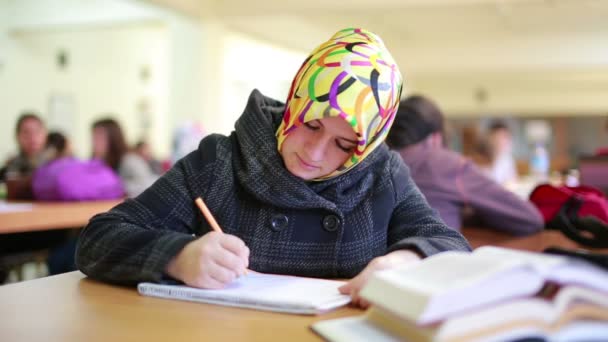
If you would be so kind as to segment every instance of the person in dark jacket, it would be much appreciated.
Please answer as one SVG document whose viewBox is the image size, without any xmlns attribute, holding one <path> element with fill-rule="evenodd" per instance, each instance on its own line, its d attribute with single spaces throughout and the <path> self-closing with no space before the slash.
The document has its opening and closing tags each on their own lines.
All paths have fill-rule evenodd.
<svg viewBox="0 0 608 342">
<path fill-rule="evenodd" d="M 415 95 L 402 100 L 393 125 L 386 140 L 388 145 L 399 152 L 410 170 L 411 176 L 432 207 L 437 210 L 444 221 L 453 229 L 460 230 L 465 208 L 471 208 L 474 216 L 485 226 L 516 235 L 532 234 L 543 229 L 543 218 L 535 206 L 530 202 L 521 199 L 487 176 L 469 160 L 457 153 L 444 148 L 443 140 L 444 132 L 444 117 L 438 106 L 428 98 L 419 95 Z"/>
<path fill-rule="evenodd" d="M 19 117 L 15 126 L 15 135 L 18 146 L 19 152 L 14 158 L 10 159 L 0 171 L 0 181 L 7 181 L 9 199 L 32 200 L 32 175 L 44 159 L 44 150 L 47 139 L 47 131 L 43 120 L 36 114 L 32 112 L 25 112 Z M 59 230 L 27 232 L 0 234 L 0 259 L 18 254 L 25 256 L 29 253 L 34 253 L 50 249 L 50 254 L 54 255 L 55 251 L 61 248 L 68 240 L 70 232 L 66 229 Z M 10 270 L 0 263 L 0 285 L 4 282 Z M 59 274 L 62 270 L 49 263 L 49 274 Z"/>
<path fill-rule="evenodd" d="M 104 281 L 129 285 L 144 281 L 160 282 L 167 278 L 180 280 L 190 286 L 205 288 L 221 288 L 249 269 L 258 272 L 329 278 L 354 278 L 340 289 L 344 293 L 351 294 L 355 303 L 366 305 L 358 296 L 361 287 L 375 270 L 399 266 L 445 250 L 470 250 L 468 243 L 459 233 L 452 230 L 433 212 L 409 176 L 408 170 L 397 153 L 390 153 L 383 141 L 396 113 L 401 90 L 401 75 L 391 56 L 378 36 L 364 29 L 344 29 L 317 48 L 305 61 L 295 77 L 285 104 L 267 97 L 254 90 L 230 137 L 214 134 L 203 138 L 198 149 L 185 157 L 143 193 L 92 219 L 81 235 L 77 251 L 77 265 L 86 275 Z M 197 196 L 203 199 L 226 234 L 214 232 L 194 203 Z"/>
</svg>

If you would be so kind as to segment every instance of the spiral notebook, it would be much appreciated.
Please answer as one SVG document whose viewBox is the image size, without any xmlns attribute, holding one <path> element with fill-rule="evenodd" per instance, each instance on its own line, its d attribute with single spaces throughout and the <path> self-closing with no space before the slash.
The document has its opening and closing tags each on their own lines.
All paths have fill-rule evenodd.
<svg viewBox="0 0 608 342">
<path fill-rule="evenodd" d="M 202 289 L 190 287 L 183 285 L 167 285 L 152 283 L 142 283 L 138 284 L 138 290 L 141 295 L 155 297 L 221 305 L 296 314 L 319 314 L 345 305 L 350 302 L 350 296 L 339 293 L 338 288 L 346 282 L 340 281 L 258 273 L 251 272 L 249 275 L 239 278 L 222 289 Z"/>
</svg>

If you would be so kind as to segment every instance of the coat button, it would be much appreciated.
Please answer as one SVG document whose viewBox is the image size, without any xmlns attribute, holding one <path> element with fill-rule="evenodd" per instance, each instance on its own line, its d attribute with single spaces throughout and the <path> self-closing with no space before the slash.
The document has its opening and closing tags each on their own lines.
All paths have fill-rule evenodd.
<svg viewBox="0 0 608 342">
<path fill-rule="evenodd" d="M 322 223 L 324 229 L 330 232 L 336 231 L 339 228 L 340 224 L 340 220 L 338 216 L 334 215 L 328 215 L 323 218 Z"/>
<path fill-rule="evenodd" d="M 271 226 L 272 230 L 276 231 L 280 231 L 288 227 L 288 217 L 284 215 L 280 214 L 275 214 L 271 216 Z"/>
</svg>

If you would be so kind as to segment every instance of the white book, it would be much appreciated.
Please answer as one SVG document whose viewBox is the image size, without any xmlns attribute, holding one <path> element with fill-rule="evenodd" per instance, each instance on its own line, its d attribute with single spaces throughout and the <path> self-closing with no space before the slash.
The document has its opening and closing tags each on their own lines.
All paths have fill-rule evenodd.
<svg viewBox="0 0 608 342">
<path fill-rule="evenodd" d="M 423 325 L 438 322 L 470 310 L 517 298 L 528 297 L 538 292 L 547 282 L 565 285 L 580 285 L 587 288 L 608 292 L 608 272 L 598 267 L 580 260 L 561 256 L 519 251 L 496 247 L 481 247 L 471 253 L 463 252 L 444 252 L 403 268 L 382 271 L 375 274 L 361 292 L 361 296 L 374 305 L 390 311 L 401 318 Z"/>
<path fill-rule="evenodd" d="M 202 289 L 179 285 L 167 285 L 151 283 L 139 283 L 138 288 L 139 293 L 146 296 L 199 302 L 213 304 L 262 310 L 298 314 L 319 314 L 348 304 L 351 300 L 350 296 L 339 293 L 338 288 L 346 282 L 340 281 L 252 272 L 247 275 L 239 278 L 222 289 Z"/>
<path fill-rule="evenodd" d="M 379 307 L 372 307 L 362 316 L 316 322 L 311 328 L 327 340 L 334 342 L 354 342 L 375 341 L 382 342 L 405 341 L 428 342 L 496 342 L 538 337 L 554 341 L 608 341 L 608 293 L 572 285 L 557 289 L 552 285 L 534 297 L 518 299 L 464 313 L 441 322 L 425 326 L 418 325 Z"/>
<path fill-rule="evenodd" d="M 540 338 L 553 342 L 604 342 L 608 340 L 608 322 L 599 320 L 587 319 L 574 320 L 555 326 L 531 323 L 489 333 L 473 334 L 462 336 L 448 336 L 444 334 L 440 334 L 432 329 L 422 329 L 411 324 L 405 323 L 394 317 L 386 318 L 391 314 L 371 307 L 365 315 L 319 321 L 312 325 L 312 330 L 330 342 L 462 342 L 500 342 L 534 338 Z"/>
</svg>

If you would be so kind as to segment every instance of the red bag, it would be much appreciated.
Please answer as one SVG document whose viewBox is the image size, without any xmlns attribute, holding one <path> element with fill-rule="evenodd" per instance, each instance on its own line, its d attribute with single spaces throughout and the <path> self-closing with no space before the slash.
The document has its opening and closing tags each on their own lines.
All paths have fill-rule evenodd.
<svg viewBox="0 0 608 342">
<path fill-rule="evenodd" d="M 608 200 L 600 190 L 587 186 L 570 187 L 562 186 L 556 187 L 549 184 L 541 184 L 534 189 L 530 195 L 530 201 L 536 205 L 542 214 L 547 228 L 559 229 L 567 236 L 577 242 L 592 247 L 604 248 L 608 247 Z"/>
</svg>

